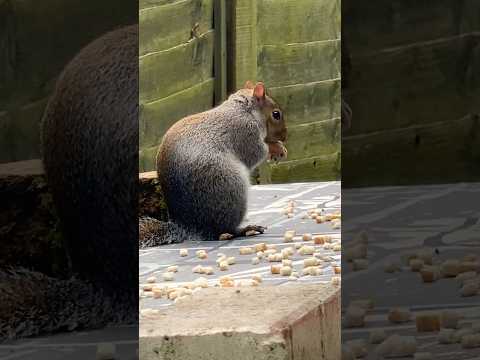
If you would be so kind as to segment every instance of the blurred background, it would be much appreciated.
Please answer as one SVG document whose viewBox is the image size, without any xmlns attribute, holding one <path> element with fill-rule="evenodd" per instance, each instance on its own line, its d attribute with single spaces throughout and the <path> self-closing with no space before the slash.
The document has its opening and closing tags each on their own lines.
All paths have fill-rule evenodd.
<svg viewBox="0 0 480 360">
<path fill-rule="evenodd" d="M 285 112 L 288 129 L 288 160 L 274 165 L 262 164 L 252 179 L 257 183 L 336 180 L 340 178 L 340 59 L 340 0 L 242 0 L 231 1 L 217 0 L 140 0 L 140 172 L 155 170 L 155 156 L 163 134 L 175 122 L 185 116 L 207 110 L 224 100 L 227 95 L 242 87 L 246 80 L 264 81 L 271 96 L 275 98 Z"/>
<path fill-rule="evenodd" d="M 480 214 L 478 205 L 480 197 L 480 22 L 480 0 L 374 0 L 368 1 L 342 0 L 342 97 L 350 105 L 353 114 L 352 127 L 342 137 L 342 310 L 344 314 L 342 328 L 342 341 L 345 345 L 344 352 L 359 342 L 365 345 L 363 354 L 356 357 L 372 358 L 396 357 L 387 340 L 378 346 L 373 343 L 398 334 L 415 342 L 414 349 L 400 346 L 403 356 L 429 358 L 439 360 L 480 358 L 480 347 L 470 348 L 460 333 L 473 331 L 473 325 L 480 321 L 479 295 L 480 281 Z M 441 336 L 448 326 L 445 314 L 451 314 L 461 319 L 454 327 L 459 340 L 446 345 Z M 366 300 L 369 306 L 360 323 L 353 324 L 351 315 L 357 300 Z M 460 281 L 469 268 L 463 266 L 469 258 L 474 265 L 473 291 L 466 293 L 467 282 Z M 408 318 L 400 324 L 392 316 L 399 308 L 407 310 Z M 426 313 L 437 325 L 428 329 L 421 325 Z M 452 274 L 448 273 L 448 262 L 463 264 Z M 379 332 L 384 339 L 372 341 L 372 335 Z M 425 276 L 432 268 L 435 274 L 431 281 Z"/>
<path fill-rule="evenodd" d="M 353 110 L 352 128 L 342 139 L 342 179 L 344 187 L 383 185 L 401 185 L 471 181 L 480 180 L 480 34 L 480 2 L 475 0 L 405 1 L 372 0 L 367 2 L 351 1 L 342 1 L 342 35 L 344 63 L 350 66 L 342 66 L 343 96 Z"/>
<path fill-rule="evenodd" d="M 49 96 L 62 69 L 76 53 L 94 39 L 108 31 L 126 24 L 131 20 L 132 2 L 128 0 L 104 0 L 100 1 L 90 0 L 46 0 L 42 1 L 26 0 L 0 0 L 0 163 L 40 158 L 40 121 Z"/>
</svg>

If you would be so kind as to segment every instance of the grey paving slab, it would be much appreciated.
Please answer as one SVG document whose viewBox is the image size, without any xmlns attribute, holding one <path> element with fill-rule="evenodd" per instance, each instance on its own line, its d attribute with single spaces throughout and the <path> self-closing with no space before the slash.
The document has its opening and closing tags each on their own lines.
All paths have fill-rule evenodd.
<svg viewBox="0 0 480 360">
<path fill-rule="evenodd" d="M 138 359 L 137 353 L 138 345 L 138 326 L 117 326 L 91 331 L 67 333 L 44 337 L 39 337 L 19 340 L 1 344 L 0 347 L 0 359 L 4 360 L 11 359 L 25 360 L 29 359 L 50 360 L 78 360 L 95 359 L 98 345 L 103 342 L 115 344 L 116 350 L 116 360 L 131 360 Z"/>
<path fill-rule="evenodd" d="M 353 235 L 365 229 L 369 236 L 368 254 L 369 266 L 367 270 L 354 272 L 347 264 L 343 264 L 342 285 L 342 300 L 343 310 L 352 299 L 363 298 L 373 298 L 376 306 L 372 314 L 366 316 L 366 328 L 350 329 L 343 329 L 342 336 L 344 341 L 355 338 L 367 338 L 371 330 L 381 328 L 392 334 L 416 336 L 420 351 L 432 352 L 435 359 L 480 359 L 480 348 L 468 350 L 462 349 L 460 345 L 439 345 L 436 333 L 417 334 L 414 321 L 401 325 L 395 325 L 387 322 L 387 313 L 393 307 L 401 306 L 410 308 L 414 314 L 425 310 L 440 311 L 444 309 L 451 309 L 463 314 L 462 326 L 468 326 L 469 323 L 480 322 L 480 295 L 462 298 L 459 294 L 459 285 L 453 280 L 445 279 L 429 284 L 422 283 L 419 274 L 412 272 L 405 266 L 398 272 L 391 274 L 384 272 L 383 267 L 387 262 L 399 260 L 402 255 L 427 247 L 439 250 L 433 261 L 439 262 L 451 258 L 461 258 L 469 253 L 480 255 L 480 184 L 476 183 L 467 184 L 404 187 L 385 187 L 347 190 L 342 192 L 343 248 L 347 246 Z M 374 357 L 371 350 L 369 359 Z"/>
<path fill-rule="evenodd" d="M 304 218 L 308 210 L 314 208 L 322 209 L 326 214 L 340 210 L 341 202 L 341 189 L 340 182 L 318 182 L 316 183 L 299 183 L 280 185 L 266 185 L 252 186 L 249 193 L 249 206 L 245 224 L 249 223 L 266 226 L 267 230 L 264 234 L 252 237 L 244 237 L 228 241 L 190 242 L 161 246 L 140 251 L 140 286 L 145 285 L 147 277 L 156 276 L 158 283 L 170 286 L 176 286 L 186 282 L 190 282 L 201 276 L 206 277 L 211 285 L 217 283 L 220 276 L 228 275 L 235 279 L 251 278 L 253 274 L 261 274 L 265 285 L 282 285 L 289 282 L 288 278 L 270 274 L 270 263 L 264 259 L 257 265 L 252 265 L 251 260 L 254 255 L 239 255 L 239 248 L 260 243 L 275 244 L 279 250 L 286 247 L 291 247 L 298 243 L 309 243 L 298 239 L 293 243 L 284 243 L 283 239 L 285 231 L 294 229 L 297 234 L 309 233 L 316 234 L 329 234 L 335 239 L 340 239 L 340 229 L 333 230 L 330 223 L 317 224 L 314 220 Z M 319 276 L 308 276 L 302 277 L 297 281 L 313 283 L 329 282 L 333 274 L 331 265 L 340 265 L 340 253 L 332 250 L 326 250 L 320 245 L 316 245 L 316 251 L 331 259 L 331 264 L 324 264 L 324 274 Z M 237 264 L 230 266 L 229 271 L 219 271 L 215 261 L 219 252 L 228 256 L 235 256 Z M 171 304 L 171 301 L 163 299 L 143 298 L 141 302 L 141 308 L 157 308 Z M 179 269 L 174 282 L 162 282 L 161 274 L 171 265 L 177 265 Z M 214 267 L 215 273 L 209 276 L 192 273 L 192 268 L 198 264 Z M 296 203 L 293 217 L 289 218 L 282 212 L 291 199 Z M 292 258 L 295 269 L 302 270 L 304 257 L 295 254 Z M 196 257 L 195 252 L 200 249 L 205 249 L 209 255 L 207 259 L 201 260 Z M 189 256 L 184 258 L 179 256 L 179 248 L 189 248 Z"/>
</svg>

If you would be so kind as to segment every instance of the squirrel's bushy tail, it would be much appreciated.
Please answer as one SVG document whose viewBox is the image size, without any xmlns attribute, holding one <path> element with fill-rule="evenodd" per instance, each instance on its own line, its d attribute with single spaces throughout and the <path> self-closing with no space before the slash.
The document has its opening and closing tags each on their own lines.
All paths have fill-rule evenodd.
<svg viewBox="0 0 480 360">
<path fill-rule="evenodd" d="M 197 241 L 204 240 L 201 235 L 174 222 L 170 221 L 161 221 L 151 217 L 145 216 L 139 218 L 139 247 L 142 249 L 155 246 L 177 243 L 180 243 L 186 240 Z"/>
<path fill-rule="evenodd" d="M 77 278 L 63 279 L 53 278 L 38 272 L 25 269 L 0 269 L 0 291 L 2 298 L 0 309 L 0 343 L 6 340 L 65 331 L 99 328 L 108 324 L 135 323 L 139 317 L 135 304 L 126 305 L 126 302 L 106 296 L 102 291 L 90 284 Z"/>
</svg>

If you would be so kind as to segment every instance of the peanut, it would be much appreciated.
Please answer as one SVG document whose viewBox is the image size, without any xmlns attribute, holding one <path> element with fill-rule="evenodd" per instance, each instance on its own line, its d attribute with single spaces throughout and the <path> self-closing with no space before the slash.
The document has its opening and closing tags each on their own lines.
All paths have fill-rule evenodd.
<svg viewBox="0 0 480 360">
<path fill-rule="evenodd" d="M 254 253 L 254 249 L 250 247 L 243 247 L 239 249 L 240 256 L 241 255 L 249 255 Z"/>
<path fill-rule="evenodd" d="M 280 274 L 283 276 L 290 276 L 292 272 L 292 268 L 288 266 L 282 266 L 280 269 Z"/>
<path fill-rule="evenodd" d="M 169 272 L 167 272 L 162 275 L 163 281 L 173 281 L 174 279 L 174 277 L 173 273 Z"/>
</svg>

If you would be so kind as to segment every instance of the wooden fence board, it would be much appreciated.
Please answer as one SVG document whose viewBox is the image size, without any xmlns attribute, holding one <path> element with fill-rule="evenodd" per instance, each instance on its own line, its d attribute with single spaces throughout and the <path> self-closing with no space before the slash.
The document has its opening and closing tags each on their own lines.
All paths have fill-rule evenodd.
<svg viewBox="0 0 480 360">
<path fill-rule="evenodd" d="M 459 119 L 443 121 L 404 128 L 346 137 L 342 141 L 343 162 L 342 179 L 346 187 L 367 185 L 408 184 L 412 181 L 430 183 L 442 178 L 442 181 L 463 181 L 480 176 L 480 168 L 474 164 L 480 164 L 480 120 L 478 116 L 467 115 Z"/>
<path fill-rule="evenodd" d="M 460 117 L 475 103 L 480 91 L 480 75 L 478 71 L 480 64 L 480 36 L 473 35 L 426 43 L 421 46 L 400 47 L 394 50 L 374 52 L 364 56 L 352 56 L 352 70 L 349 89 L 345 92 L 357 120 L 352 123 L 351 134 L 358 134 L 385 129 L 401 128 L 416 124 L 446 120 Z"/>
<path fill-rule="evenodd" d="M 143 55 L 150 52 L 164 50 L 186 42 L 191 38 L 191 31 L 195 24 L 198 23 L 198 33 L 204 33 L 213 28 L 213 0 L 187 0 L 161 6 L 156 6 L 140 10 L 139 17 L 139 55 Z"/>
<path fill-rule="evenodd" d="M 210 109 L 213 105 L 213 94 L 214 82 L 212 78 L 208 80 L 165 98 L 149 103 L 142 105 L 140 109 L 140 147 L 143 148 L 159 144 L 163 135 L 170 126 L 180 119 L 188 115 L 201 112 Z"/>
<path fill-rule="evenodd" d="M 44 98 L 24 105 L 16 110 L 8 112 L 4 118 L 0 118 L 0 162 L 5 162 L 37 158 L 40 156 L 40 122 L 48 99 Z"/>
<path fill-rule="evenodd" d="M 139 10 L 143 10 L 143 9 L 161 6 L 169 4 L 179 3 L 184 2 L 189 0 L 139 0 Z"/>
<path fill-rule="evenodd" d="M 271 166 L 271 182 L 274 183 L 294 182 L 315 181 L 323 181 L 340 180 L 340 160 L 341 162 L 340 152 L 327 155 L 319 156 L 298 160 L 282 162 Z"/>
<path fill-rule="evenodd" d="M 280 45 L 292 43 L 299 43 L 340 38 L 340 0 L 262 0 L 258 2 L 258 27 L 257 29 L 258 43 L 264 45 Z"/>
<path fill-rule="evenodd" d="M 72 0 L 67 3 L 61 0 L 46 0 L 42 1 L 26 0 L 12 0 L 0 2 L 0 44 L 4 44 L 0 52 L 0 109 L 5 110 L 7 106 L 20 106 L 33 100 L 40 99 L 48 95 L 53 87 L 55 79 L 68 61 L 84 46 L 100 35 L 115 28 L 131 23 L 135 17 L 137 6 L 134 2 L 106 0 L 102 1 L 90 0 Z M 86 24 L 85 19 L 90 19 Z"/>
<path fill-rule="evenodd" d="M 393 0 L 389 1 L 379 0 L 365 1 L 345 1 L 342 5 L 342 20 L 349 25 L 344 27 L 345 35 L 349 42 L 350 50 L 355 53 L 361 53 L 366 49 L 370 50 L 409 44 L 415 41 L 427 41 L 480 30 L 480 23 L 477 18 L 480 10 L 480 3 L 476 0 L 438 0 L 434 2 L 427 0 Z"/>
<path fill-rule="evenodd" d="M 198 38 L 173 48 L 140 57 L 140 102 L 148 102 L 163 98 L 207 80 L 212 77 L 213 65 L 213 43 L 214 37 L 213 31 L 209 31 Z"/>
<path fill-rule="evenodd" d="M 278 104 L 283 108 L 288 127 L 296 125 L 335 118 L 340 116 L 340 104 L 341 88 L 340 79 L 336 79 L 319 82 L 267 89 L 269 93 Z"/>
<path fill-rule="evenodd" d="M 288 160 L 295 160 L 333 153 L 338 150 L 341 139 L 340 117 L 335 119 L 315 122 L 309 124 L 305 124 L 294 126 L 289 126 L 288 131 L 288 138 L 286 144 L 288 152 Z"/>
<path fill-rule="evenodd" d="M 290 85 L 332 79 L 340 77 L 340 41 L 333 40 L 331 41 L 324 41 L 301 44 L 262 46 L 259 53 L 258 68 L 258 79 L 262 80 L 272 87 Z"/>
<path fill-rule="evenodd" d="M 215 37 L 214 60 L 214 67 L 215 89 L 214 89 L 215 105 L 219 104 L 225 100 L 227 96 L 227 13 L 226 0 L 214 0 L 214 19 Z"/>
<path fill-rule="evenodd" d="M 233 91 L 242 88 L 247 80 L 255 81 L 257 78 L 257 37 L 256 33 L 257 21 L 257 4 L 255 0 L 236 0 L 234 10 L 233 35 L 234 43 L 230 45 L 230 50 L 233 54 L 233 62 L 231 65 L 233 70 L 231 83 L 235 85 Z"/>
<path fill-rule="evenodd" d="M 146 171 L 152 171 L 156 169 L 156 157 L 158 150 L 158 145 L 153 146 L 141 148 L 139 152 L 139 171 L 143 172 Z"/>
</svg>

